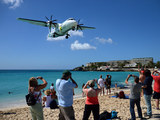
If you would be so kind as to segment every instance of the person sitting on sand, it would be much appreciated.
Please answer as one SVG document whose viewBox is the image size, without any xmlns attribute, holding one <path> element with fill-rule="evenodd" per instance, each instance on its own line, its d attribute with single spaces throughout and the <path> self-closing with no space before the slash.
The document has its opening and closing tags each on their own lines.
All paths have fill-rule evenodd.
<svg viewBox="0 0 160 120">
<path fill-rule="evenodd" d="M 48 88 L 45 92 L 44 91 L 45 95 L 43 98 L 43 103 L 45 106 L 46 107 L 50 107 L 50 103 L 52 99 L 57 99 L 57 96 L 53 94 L 54 95 L 49 95 L 51 94 L 51 90 L 49 89 Z"/>
<path fill-rule="evenodd" d="M 102 91 L 100 86 L 97 82 L 97 79 L 93 80 L 91 80 L 87 82 L 85 86 L 83 87 L 83 91 L 87 96 L 85 104 L 85 108 L 83 116 L 83 120 L 88 120 L 89 117 L 91 112 L 92 111 L 94 118 L 94 120 L 99 120 L 99 105 L 98 98 L 98 94 Z M 97 84 L 98 88 L 96 89 L 94 89 L 95 83 Z M 88 86 L 91 88 L 87 89 L 87 87 Z"/>
<path fill-rule="evenodd" d="M 47 81 L 41 77 L 35 78 L 36 77 L 31 77 L 29 80 L 29 87 L 28 91 L 33 93 L 34 96 L 37 100 L 35 105 L 31 106 L 29 106 L 30 112 L 31 112 L 32 120 L 42 120 L 44 119 L 43 114 L 42 100 L 41 97 L 42 93 L 41 95 L 41 89 L 44 89 L 47 85 Z M 38 85 L 38 79 L 40 79 L 44 82 L 43 83 Z"/>
<path fill-rule="evenodd" d="M 125 81 L 125 83 L 131 87 L 130 90 L 130 97 L 129 95 L 130 101 L 130 106 L 131 120 L 136 120 L 134 109 L 134 105 L 136 104 L 139 118 L 142 118 L 142 111 L 140 105 L 140 95 L 141 91 L 142 83 L 139 83 L 139 77 L 138 77 L 134 75 L 130 75 L 130 73 Z M 131 76 L 135 77 L 134 78 L 134 83 L 129 83 L 128 81 Z"/>
<path fill-rule="evenodd" d="M 100 93 L 100 96 L 102 92 L 104 96 L 105 93 L 104 90 L 105 85 L 104 78 L 103 80 L 102 75 L 100 75 L 100 79 L 98 80 L 98 84 L 101 86 L 102 90 Z"/>
</svg>

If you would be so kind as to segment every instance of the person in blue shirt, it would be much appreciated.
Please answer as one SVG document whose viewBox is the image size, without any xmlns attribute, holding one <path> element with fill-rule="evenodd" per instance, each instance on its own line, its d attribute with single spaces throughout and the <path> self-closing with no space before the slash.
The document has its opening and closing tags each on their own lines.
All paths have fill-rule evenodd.
<svg viewBox="0 0 160 120">
<path fill-rule="evenodd" d="M 78 87 L 77 83 L 74 81 L 71 75 L 71 72 L 69 70 L 65 70 L 64 72 L 63 70 L 63 74 L 61 79 L 57 79 L 56 83 L 56 87 L 58 98 L 59 108 L 60 112 L 59 116 L 59 120 L 75 120 L 74 111 L 72 106 L 73 102 L 73 89 Z M 70 78 L 71 82 L 67 80 L 69 80 Z"/>
<path fill-rule="evenodd" d="M 142 85 L 144 95 L 144 99 L 147 106 L 147 114 L 146 115 L 150 117 L 152 116 L 151 100 L 152 94 L 152 86 L 153 76 L 152 78 L 150 70 L 146 69 L 145 71 L 144 69 L 144 74 L 146 78 L 145 79 L 143 83 L 143 87 Z"/>
</svg>

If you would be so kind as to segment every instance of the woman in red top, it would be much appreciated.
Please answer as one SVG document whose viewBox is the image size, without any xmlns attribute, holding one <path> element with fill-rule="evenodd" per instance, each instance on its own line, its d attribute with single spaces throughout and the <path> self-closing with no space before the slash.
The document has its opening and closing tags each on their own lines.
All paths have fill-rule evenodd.
<svg viewBox="0 0 160 120">
<path fill-rule="evenodd" d="M 89 117 L 91 112 L 92 111 L 94 118 L 94 120 L 99 120 L 99 108 L 98 95 L 101 91 L 101 87 L 100 86 L 97 82 L 97 79 L 93 80 L 91 80 L 87 82 L 85 86 L 83 87 L 83 91 L 87 96 L 85 105 L 85 109 L 83 117 L 83 120 L 88 120 Z M 96 89 L 94 89 L 95 83 L 97 84 L 98 88 Z M 87 89 L 87 87 L 88 86 L 91 88 Z"/>
<path fill-rule="evenodd" d="M 154 82 L 155 80 L 154 85 L 154 90 L 153 99 L 157 99 L 155 100 L 156 102 L 156 109 L 159 110 L 160 109 L 159 106 L 160 92 L 160 72 L 159 72 L 155 70 L 155 71 L 152 72 L 152 75 Z M 158 74 L 158 76 L 156 75 L 154 74 Z"/>
</svg>

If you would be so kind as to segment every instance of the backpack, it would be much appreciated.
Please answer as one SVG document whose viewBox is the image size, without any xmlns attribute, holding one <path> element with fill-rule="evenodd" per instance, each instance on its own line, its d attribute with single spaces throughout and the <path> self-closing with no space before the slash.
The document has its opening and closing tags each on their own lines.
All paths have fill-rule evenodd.
<svg viewBox="0 0 160 120">
<path fill-rule="evenodd" d="M 111 111 L 111 120 L 113 118 L 117 118 L 117 112 L 115 111 Z"/>
<path fill-rule="evenodd" d="M 50 105 L 50 109 L 54 109 L 58 108 L 57 103 L 54 99 L 52 101 L 51 99 Z"/>
<path fill-rule="evenodd" d="M 28 106 L 32 106 L 35 105 L 38 98 L 40 94 L 40 92 L 37 98 L 36 100 L 33 94 L 33 92 L 28 92 L 30 93 L 25 96 L 26 98 L 26 102 Z M 34 89 L 35 91 L 35 88 Z"/>
<path fill-rule="evenodd" d="M 104 112 L 100 114 L 99 119 L 100 120 L 104 120 L 112 118 L 111 117 L 111 113 L 110 113 L 105 110 Z"/>
<path fill-rule="evenodd" d="M 119 98 L 125 98 L 125 96 L 124 91 L 120 91 L 119 94 Z"/>
</svg>

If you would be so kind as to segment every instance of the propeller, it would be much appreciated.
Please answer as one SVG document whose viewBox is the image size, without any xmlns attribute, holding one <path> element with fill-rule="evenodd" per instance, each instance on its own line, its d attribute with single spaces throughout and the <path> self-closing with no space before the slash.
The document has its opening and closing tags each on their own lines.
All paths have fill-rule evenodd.
<svg viewBox="0 0 160 120">
<path fill-rule="evenodd" d="M 55 24 L 58 24 L 53 22 L 58 20 L 54 19 L 56 20 L 52 20 L 52 16 L 54 15 L 51 15 L 50 20 L 45 16 L 45 18 L 49 21 L 47 22 L 49 25 L 49 29 L 51 33 L 51 27 L 52 23 L 56 28 Z"/>
<path fill-rule="evenodd" d="M 79 18 L 76 31 L 80 28 L 82 31 L 81 25 L 85 25 L 83 24 L 79 24 L 80 20 Z"/>
</svg>

